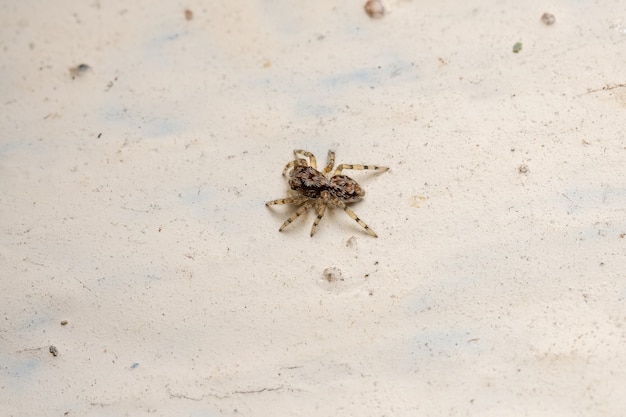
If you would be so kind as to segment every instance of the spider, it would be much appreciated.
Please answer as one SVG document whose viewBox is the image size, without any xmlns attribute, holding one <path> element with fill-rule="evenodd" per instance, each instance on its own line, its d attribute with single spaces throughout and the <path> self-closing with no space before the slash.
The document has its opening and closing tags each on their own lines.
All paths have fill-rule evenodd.
<svg viewBox="0 0 626 417">
<path fill-rule="evenodd" d="M 312 226 L 310 235 L 313 236 L 328 206 L 341 208 L 373 237 L 379 236 L 345 204 L 360 200 L 366 193 L 355 180 L 342 174 L 343 169 L 388 171 L 387 167 L 372 165 L 362 165 L 344 164 L 338 165 L 333 174 L 329 175 L 335 165 L 335 154 L 332 150 L 328 152 L 328 162 L 322 171 L 318 171 L 316 158 L 312 153 L 302 150 L 294 150 L 295 159 L 287 164 L 282 172 L 285 177 L 289 171 L 289 197 L 270 201 L 265 206 L 288 204 L 300 205 L 297 211 L 288 218 L 280 227 L 279 231 L 283 230 L 296 219 L 314 206 L 317 216 Z M 302 157 L 308 157 L 308 161 Z"/>
</svg>

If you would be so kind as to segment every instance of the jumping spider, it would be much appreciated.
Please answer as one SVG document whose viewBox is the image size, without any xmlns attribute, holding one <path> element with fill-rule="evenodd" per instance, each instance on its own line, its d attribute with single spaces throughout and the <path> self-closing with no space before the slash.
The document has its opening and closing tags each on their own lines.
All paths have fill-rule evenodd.
<svg viewBox="0 0 626 417">
<path fill-rule="evenodd" d="M 288 204 L 300 205 L 297 211 L 284 222 L 278 230 L 281 231 L 314 205 L 317 215 L 311 229 L 311 237 L 315 233 L 316 229 L 328 206 L 341 208 L 373 237 L 377 237 L 376 233 L 351 210 L 345 204 L 361 199 L 366 193 L 355 180 L 342 174 L 343 169 L 388 171 L 387 167 L 368 165 L 340 164 L 331 176 L 329 175 L 335 164 L 335 154 L 332 150 L 328 152 L 328 163 L 322 172 L 318 171 L 316 159 L 312 153 L 302 150 L 294 150 L 295 159 L 287 164 L 282 172 L 285 177 L 289 171 L 289 197 L 270 201 L 265 206 Z M 301 158 L 301 156 L 308 158 L 308 160 Z"/>
</svg>

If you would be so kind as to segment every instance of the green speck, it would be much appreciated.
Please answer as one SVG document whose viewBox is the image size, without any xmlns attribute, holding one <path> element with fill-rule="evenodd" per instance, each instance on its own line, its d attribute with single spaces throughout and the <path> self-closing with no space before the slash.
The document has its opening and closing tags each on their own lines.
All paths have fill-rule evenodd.
<svg viewBox="0 0 626 417">
<path fill-rule="evenodd" d="M 522 43 L 520 42 L 516 42 L 513 47 L 513 53 L 519 53 L 522 49 Z"/>
</svg>

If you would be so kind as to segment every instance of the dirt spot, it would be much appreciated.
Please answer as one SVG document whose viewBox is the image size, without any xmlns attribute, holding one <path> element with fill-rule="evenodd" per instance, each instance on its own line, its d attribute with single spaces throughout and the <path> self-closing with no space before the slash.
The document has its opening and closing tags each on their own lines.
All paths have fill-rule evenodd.
<svg viewBox="0 0 626 417">
<path fill-rule="evenodd" d="M 364 8 L 369 17 L 375 19 L 379 19 L 383 17 L 385 13 L 385 9 L 380 0 L 369 0 L 365 3 Z"/>
<path fill-rule="evenodd" d="M 330 283 L 340 281 L 344 280 L 343 279 L 343 278 L 341 270 L 335 267 L 328 267 L 330 268 L 326 268 L 323 272 L 323 277 Z"/>
<path fill-rule="evenodd" d="M 70 68 L 69 71 L 71 78 L 74 79 L 85 74 L 91 70 L 91 67 L 86 64 L 82 63 L 78 65 Z"/>
<path fill-rule="evenodd" d="M 551 25 L 555 23 L 555 17 L 553 14 L 545 12 L 541 17 L 541 21 L 546 25 Z"/>
</svg>

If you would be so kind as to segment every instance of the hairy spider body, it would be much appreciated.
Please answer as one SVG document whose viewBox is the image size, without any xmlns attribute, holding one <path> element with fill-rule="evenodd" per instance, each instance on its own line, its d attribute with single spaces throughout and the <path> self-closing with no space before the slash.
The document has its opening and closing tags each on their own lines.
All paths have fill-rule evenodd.
<svg viewBox="0 0 626 417">
<path fill-rule="evenodd" d="M 329 188 L 330 184 L 329 180 L 320 172 L 309 166 L 297 166 L 290 172 L 289 182 L 290 188 L 295 191 L 297 191 L 304 196 L 315 199 L 321 197 L 321 193 Z"/>
<path fill-rule="evenodd" d="M 346 204 L 356 201 L 364 197 L 365 192 L 355 180 L 341 173 L 343 169 L 385 171 L 389 168 L 372 165 L 340 164 L 330 177 L 330 173 L 334 167 L 335 153 L 329 150 L 328 157 L 328 163 L 322 172 L 318 170 L 316 158 L 312 153 L 302 150 L 294 150 L 295 159 L 287 164 L 283 171 L 283 177 L 289 172 L 290 197 L 267 202 L 266 206 L 282 204 L 289 204 L 300 205 L 299 209 L 283 223 L 279 230 L 281 231 L 309 209 L 315 207 L 317 215 L 311 230 L 311 237 L 315 233 L 316 229 L 328 206 L 341 208 L 371 235 L 377 237 L 376 233 L 353 212 Z M 300 155 L 307 157 L 308 161 L 300 157 Z"/>
</svg>

